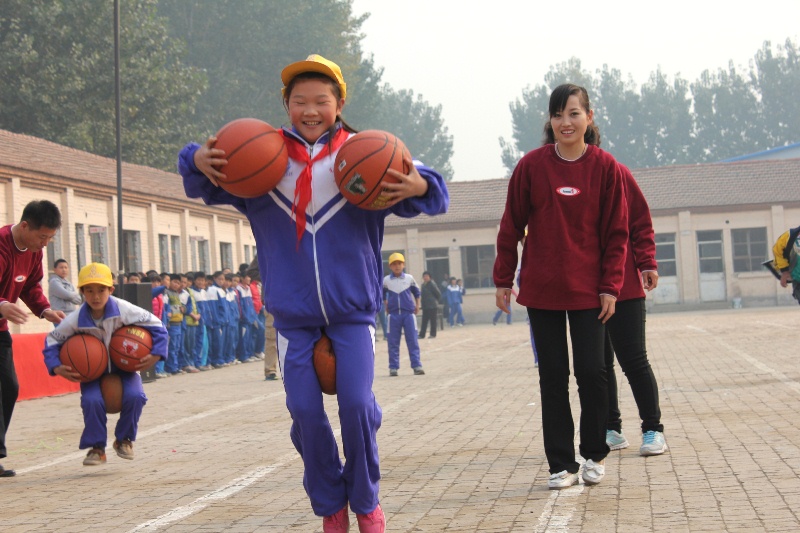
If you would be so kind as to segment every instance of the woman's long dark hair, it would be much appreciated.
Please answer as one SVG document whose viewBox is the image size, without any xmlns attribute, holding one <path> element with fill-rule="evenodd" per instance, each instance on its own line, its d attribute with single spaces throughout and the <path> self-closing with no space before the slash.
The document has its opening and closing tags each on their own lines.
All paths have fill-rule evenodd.
<svg viewBox="0 0 800 533">
<path fill-rule="evenodd" d="M 288 114 L 288 101 L 292 91 L 297 81 L 302 80 L 318 80 L 328 82 L 331 86 L 337 102 L 341 99 L 341 93 L 340 86 L 331 78 L 323 74 L 315 72 L 303 72 L 294 77 L 285 88 L 283 101 L 284 107 Z M 349 132 L 354 133 L 359 131 L 352 127 L 338 114 L 335 121 L 328 130 L 329 139 L 332 139 L 337 129 L 337 123 L 341 123 L 342 128 Z"/>
<path fill-rule="evenodd" d="M 555 114 L 563 112 L 567 104 L 569 97 L 573 95 L 577 96 L 581 105 L 588 115 L 591 109 L 588 93 L 585 88 L 574 84 L 562 84 L 554 89 L 551 95 L 549 103 L 549 117 L 553 117 Z M 599 146 L 601 142 L 601 138 L 599 129 L 593 120 L 584 134 L 584 141 L 588 144 Z M 543 138 L 542 145 L 553 144 L 556 142 L 553 130 L 549 118 L 543 128 Z"/>
</svg>

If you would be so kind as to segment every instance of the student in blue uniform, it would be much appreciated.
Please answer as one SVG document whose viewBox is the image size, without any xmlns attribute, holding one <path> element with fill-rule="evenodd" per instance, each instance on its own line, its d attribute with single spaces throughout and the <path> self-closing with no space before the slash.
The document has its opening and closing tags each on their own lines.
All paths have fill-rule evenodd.
<svg viewBox="0 0 800 533">
<path fill-rule="evenodd" d="M 448 197 L 443 177 L 431 169 L 407 158 L 408 174 L 388 170 L 397 183 L 384 182 L 387 210 L 364 210 L 344 200 L 333 179 L 333 164 L 341 144 L 354 134 L 341 117 L 347 88 L 338 65 L 316 54 L 282 69 L 283 95 L 291 126 L 281 129 L 290 159 L 284 177 L 272 191 L 256 198 L 240 199 L 215 186 L 223 174 L 216 168 L 226 163 L 224 152 L 215 148 L 213 136 L 202 146 L 192 143 L 181 151 L 178 165 L 188 197 L 203 199 L 208 204 L 230 204 L 248 217 L 256 242 L 267 309 L 273 313 L 288 409 L 293 419 L 291 437 L 304 462 L 304 484 L 314 512 L 323 518 L 324 532 L 348 531 L 349 523 L 348 507 L 355 512 L 360 532 L 383 532 L 386 521 L 378 497 L 380 472 L 376 437 L 382 414 L 373 393 L 375 316 L 381 304 L 381 247 L 385 218 L 390 214 L 409 218 L 423 212 L 430 215 L 446 212 Z M 312 362 L 313 346 L 325 331 L 337 356 L 338 403 L 345 462 L 340 461 L 338 448 L 324 408 L 322 395 Z"/>
<path fill-rule="evenodd" d="M 420 290 L 412 276 L 404 272 L 405 261 L 402 253 L 392 253 L 389 258 L 389 267 L 392 273 L 384 278 L 383 285 L 385 306 L 389 315 L 388 339 L 389 365 L 390 376 L 397 376 L 400 362 L 399 357 L 401 336 L 405 331 L 406 343 L 410 358 L 412 368 L 416 376 L 425 374 L 421 363 L 416 321 L 416 315 L 419 311 L 421 294 Z"/>
<path fill-rule="evenodd" d="M 168 338 L 167 331 L 161 320 L 150 312 L 112 296 L 114 289 L 112 274 L 108 266 L 100 263 L 91 263 L 80 270 L 78 278 L 78 287 L 85 300 L 77 311 L 69 315 L 45 339 L 44 360 L 50 375 L 58 375 L 72 382 L 80 381 L 80 376 L 72 368 L 62 363 L 59 357 L 60 348 L 69 338 L 78 333 L 88 334 L 96 337 L 108 345 L 114 332 L 121 327 L 128 325 L 136 325 L 148 330 L 152 337 L 153 345 L 150 354 L 141 360 L 137 368 L 147 368 L 153 364 L 153 360 L 166 359 L 168 352 Z M 78 448 L 90 450 L 82 463 L 88 467 L 106 463 L 107 423 L 106 407 L 100 390 L 100 378 L 92 381 L 81 383 L 81 404 L 84 420 L 84 428 Z M 119 457 L 130 460 L 134 458 L 133 443 L 136 439 L 138 422 L 147 399 L 138 372 L 127 372 L 119 369 L 110 360 L 108 372 L 118 374 L 122 381 L 123 392 L 121 413 L 115 428 L 115 438 L 113 448 Z"/>
</svg>

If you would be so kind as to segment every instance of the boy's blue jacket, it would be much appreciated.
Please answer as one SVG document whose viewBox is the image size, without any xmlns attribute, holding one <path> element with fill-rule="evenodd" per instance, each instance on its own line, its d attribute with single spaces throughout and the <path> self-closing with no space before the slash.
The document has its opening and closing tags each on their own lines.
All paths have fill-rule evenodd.
<svg viewBox="0 0 800 533">
<path fill-rule="evenodd" d="M 187 197 L 202 198 L 206 204 L 229 204 L 247 216 L 258 245 L 258 258 L 267 311 L 274 315 L 276 328 L 320 327 L 337 323 L 357 323 L 374 324 L 374 318 L 381 306 L 383 269 L 381 254 L 385 218 L 390 214 L 411 218 L 421 213 L 434 215 L 446 212 L 449 198 L 444 179 L 437 172 L 415 161 L 415 165 L 420 174 L 429 184 L 425 196 L 406 199 L 387 210 L 373 211 L 362 209 L 351 204 L 341 195 L 333 179 L 335 151 L 313 163 L 312 196 L 307 208 L 307 221 L 304 235 L 298 244 L 294 218 L 291 214 L 296 180 L 304 165 L 290 158 L 285 175 L 275 189 L 260 197 L 248 199 L 238 198 L 213 185 L 194 165 L 194 155 L 199 145 L 193 142 L 181 150 L 178 163 Z M 284 129 L 286 142 L 300 142 L 308 149 L 312 158 L 322 150 L 328 150 L 326 132 L 312 147 L 291 130 Z"/>
<path fill-rule="evenodd" d="M 168 333 L 161 320 L 150 312 L 126 301 L 110 296 L 105 308 L 105 312 L 100 326 L 96 325 L 91 316 L 91 308 L 84 302 L 77 311 L 67 316 L 45 339 L 44 357 L 46 366 L 50 375 L 55 375 L 53 369 L 61 365 L 59 354 L 61 345 L 76 333 L 85 333 L 90 334 L 103 341 L 107 348 L 114 332 L 121 327 L 129 325 L 136 325 L 148 330 L 151 334 L 153 342 L 151 353 L 162 357 L 166 361 L 168 353 Z M 109 371 L 115 367 L 109 359 Z"/>
</svg>

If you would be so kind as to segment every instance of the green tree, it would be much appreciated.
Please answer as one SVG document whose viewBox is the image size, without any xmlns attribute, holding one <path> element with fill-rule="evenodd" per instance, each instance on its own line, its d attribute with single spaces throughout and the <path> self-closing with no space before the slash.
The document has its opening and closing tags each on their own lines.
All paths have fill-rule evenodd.
<svg viewBox="0 0 800 533">
<path fill-rule="evenodd" d="M 170 35 L 186 43 L 188 63 L 208 73 L 209 89 L 202 97 L 197 114 L 197 123 L 207 135 L 232 119 L 248 116 L 264 119 L 275 127 L 287 123 L 287 114 L 283 107 L 280 73 L 283 66 L 317 52 L 341 65 L 347 85 L 347 101 L 342 117 L 358 129 L 376 128 L 391 131 L 405 141 L 412 153 L 448 178 L 452 177 L 452 139 L 443 123 L 440 107 L 432 107 L 410 90 L 395 90 L 388 85 L 381 85 L 383 70 L 375 66 L 373 57 L 364 55 L 361 48 L 361 26 L 369 15 L 353 17 L 351 2 L 337 0 L 159 0 L 159 11 L 170 20 Z"/>
<path fill-rule="evenodd" d="M 0 0 L 0 73 L 4 82 L 0 85 L 0 128 L 39 137 L 96 154 L 113 157 L 116 151 L 114 109 L 113 3 L 103 0 L 86 0 L 79 2 L 59 0 Z M 182 140 L 192 133 L 189 119 L 197 97 L 204 89 L 205 80 L 201 72 L 181 64 L 179 43 L 168 41 L 162 19 L 157 16 L 155 0 L 131 0 L 121 3 L 121 30 L 122 144 L 123 160 L 163 168 L 174 169 L 174 151 Z"/>
<path fill-rule="evenodd" d="M 693 124 L 690 111 L 691 101 L 688 97 L 688 81 L 676 77 L 671 83 L 659 68 L 641 88 L 640 107 L 634 121 L 634 127 L 630 134 L 633 141 L 643 145 L 642 159 L 633 163 L 633 166 L 658 166 L 684 163 L 689 162 L 693 143 Z"/>
<path fill-rule="evenodd" d="M 758 94 L 748 78 L 738 73 L 731 61 L 727 70 L 720 69 L 713 74 L 707 70 L 703 72 L 698 80 L 692 86 L 694 119 L 697 150 L 695 154 L 695 161 L 717 161 L 754 151 L 768 149 L 763 110 Z"/>
<path fill-rule="evenodd" d="M 777 53 L 773 53 L 771 44 L 768 40 L 757 53 L 751 66 L 751 82 L 760 97 L 763 108 L 764 132 L 768 147 L 775 147 L 798 141 L 800 124 L 800 101 L 797 97 L 797 91 L 800 86 L 800 43 L 794 43 L 791 39 L 787 39 L 784 44 L 777 46 Z"/>
<path fill-rule="evenodd" d="M 394 91 L 388 84 L 381 89 L 380 98 L 380 106 L 374 115 L 355 125 L 362 129 L 380 129 L 392 132 L 405 142 L 413 157 L 441 173 L 446 180 L 451 180 L 454 173 L 450 160 L 453 153 L 453 140 L 441 116 L 441 105 L 433 107 L 424 100 L 421 95 L 415 95 L 413 91 L 407 90 Z"/>
</svg>

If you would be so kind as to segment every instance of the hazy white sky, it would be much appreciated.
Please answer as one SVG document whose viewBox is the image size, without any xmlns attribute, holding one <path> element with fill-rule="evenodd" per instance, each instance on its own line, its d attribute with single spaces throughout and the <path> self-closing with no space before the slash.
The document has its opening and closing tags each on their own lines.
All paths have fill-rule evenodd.
<svg viewBox="0 0 800 533">
<path fill-rule="evenodd" d="M 541 84 L 550 67 L 574 56 L 581 60 L 583 69 L 592 72 L 606 64 L 629 76 L 640 86 L 658 67 L 673 80 L 676 74 L 692 83 L 704 69 L 726 68 L 730 60 L 738 67 L 745 67 L 766 40 L 783 44 L 788 36 L 796 43 L 800 34 L 800 0 L 770 0 L 761 2 L 694 0 L 674 0 L 666 2 L 575 0 L 565 2 L 529 0 L 353 0 L 353 14 L 372 13 L 362 28 L 366 36 L 362 44 L 366 53 L 373 53 L 376 65 L 385 68 L 383 80 L 396 89 L 411 89 L 432 105 L 441 105 L 445 123 L 454 139 L 453 165 L 456 180 L 493 179 L 507 176 L 500 158 L 499 136 L 511 141 L 510 103 L 521 96 L 524 88 Z"/>
</svg>

